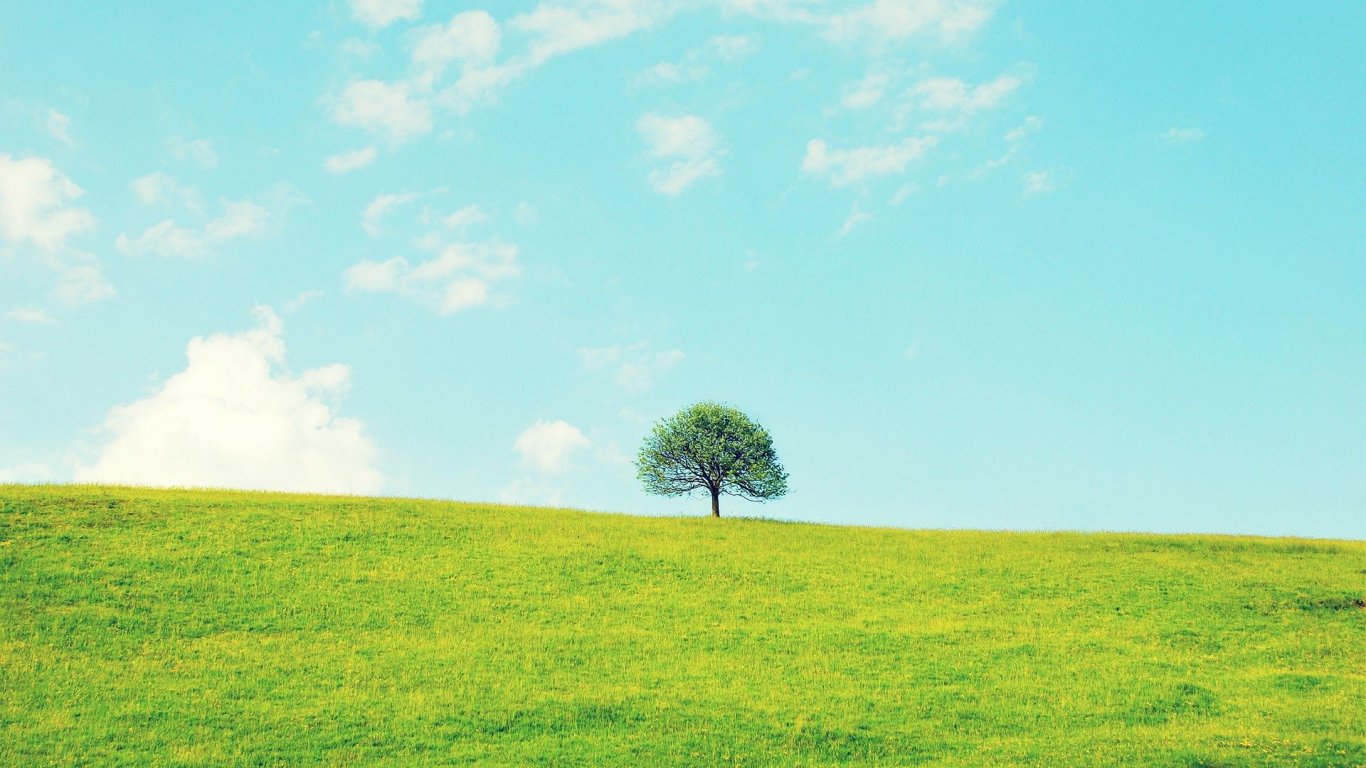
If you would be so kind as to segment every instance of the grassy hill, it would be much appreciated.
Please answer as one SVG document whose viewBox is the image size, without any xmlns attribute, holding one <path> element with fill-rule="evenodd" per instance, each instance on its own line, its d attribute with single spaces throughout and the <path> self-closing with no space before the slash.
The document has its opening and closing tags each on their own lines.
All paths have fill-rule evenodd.
<svg viewBox="0 0 1366 768">
<path fill-rule="evenodd" d="M 82 487 L 0 486 L 0 765 L 730 765 L 1363 766 L 1366 758 L 1366 543 L 1229 537 L 896 531 L 725 519 L 662 519 L 444 502 Z"/>
</svg>

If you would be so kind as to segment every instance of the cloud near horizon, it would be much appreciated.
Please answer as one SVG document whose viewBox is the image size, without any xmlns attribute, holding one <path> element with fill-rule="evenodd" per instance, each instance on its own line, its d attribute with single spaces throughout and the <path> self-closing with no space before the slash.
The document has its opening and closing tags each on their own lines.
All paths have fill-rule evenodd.
<svg viewBox="0 0 1366 768">
<path fill-rule="evenodd" d="M 551 422 L 538 421 L 522 432 L 515 441 L 514 448 L 522 457 L 538 471 L 545 474 L 557 474 L 565 471 L 575 451 L 589 447 L 592 443 L 578 428 L 562 419 Z"/>
<path fill-rule="evenodd" d="M 351 370 L 337 363 L 291 375 L 286 371 L 282 321 L 270 307 L 260 305 L 252 311 L 258 325 L 247 331 L 192 338 L 187 347 L 188 365 L 147 398 L 112 408 L 99 430 L 108 436 L 94 464 L 77 468 L 75 481 L 157 486 L 223 487 L 281 491 L 374 494 L 383 486 L 375 447 L 365 435 L 362 420 L 336 415 L 335 402 L 346 388 Z"/>
</svg>

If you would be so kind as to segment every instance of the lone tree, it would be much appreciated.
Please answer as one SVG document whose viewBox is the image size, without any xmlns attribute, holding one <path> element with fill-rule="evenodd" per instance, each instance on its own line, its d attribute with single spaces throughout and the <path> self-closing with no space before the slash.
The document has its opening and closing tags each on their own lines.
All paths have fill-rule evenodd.
<svg viewBox="0 0 1366 768">
<path fill-rule="evenodd" d="M 640 449 L 636 462 L 638 476 L 648 492 L 666 496 L 684 495 L 703 488 L 710 492 L 712 516 L 720 517 L 719 497 L 722 493 L 760 502 L 780 497 L 787 492 L 787 474 L 777 459 L 769 433 L 743 413 L 731 407 L 711 402 L 703 402 L 691 406 L 656 424 Z"/>
</svg>

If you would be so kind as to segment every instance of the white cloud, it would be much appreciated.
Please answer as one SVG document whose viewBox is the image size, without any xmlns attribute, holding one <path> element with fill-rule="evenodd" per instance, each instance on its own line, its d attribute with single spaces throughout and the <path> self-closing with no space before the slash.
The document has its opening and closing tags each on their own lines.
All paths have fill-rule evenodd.
<svg viewBox="0 0 1366 768">
<path fill-rule="evenodd" d="M 239 239 L 260 235 L 267 231 L 274 217 L 270 210 L 252 201 L 222 199 L 222 213 L 206 222 L 201 231 L 182 226 L 173 219 L 167 219 L 151 226 L 135 237 L 122 233 L 116 238 L 115 247 L 124 255 L 146 255 L 192 259 L 209 256 L 215 248 Z"/>
<path fill-rule="evenodd" d="M 940 76 L 922 78 L 903 91 L 895 101 L 892 114 L 896 129 L 901 130 L 915 119 L 919 120 L 919 130 L 932 133 L 945 134 L 961 130 L 968 125 L 973 116 L 999 107 L 1007 98 L 1033 79 L 1034 66 L 1022 63 L 991 80 L 974 85 L 960 78 Z"/>
<path fill-rule="evenodd" d="M 515 15 L 504 26 L 525 44 L 523 51 L 498 63 L 493 60 L 501 45 L 504 30 L 485 14 L 466 17 L 455 31 L 449 23 L 444 29 L 431 27 L 414 50 L 415 84 L 424 89 L 434 87 L 439 75 L 451 60 L 460 59 L 461 71 L 455 82 L 439 92 L 436 98 L 438 104 L 464 115 L 477 105 L 496 101 L 497 92 L 556 57 L 625 37 L 637 31 L 649 28 L 672 12 L 669 5 L 645 0 L 607 0 L 603 2 L 569 5 L 543 1 L 531 11 Z"/>
<path fill-rule="evenodd" d="M 375 160 L 377 152 L 375 147 L 371 146 L 360 149 L 346 151 L 329 156 L 324 163 L 325 170 L 335 174 L 340 174 L 349 172 L 369 166 Z"/>
<path fill-rule="evenodd" d="M 667 168 L 657 168 L 650 173 L 652 188 L 663 194 L 677 195 L 694 182 L 705 177 L 719 175 L 721 171 L 718 159 L 722 151 L 719 138 L 706 120 L 696 115 L 686 115 L 672 119 L 653 112 L 642 116 L 637 123 L 637 128 L 646 143 L 649 155 L 660 160 L 671 161 Z"/>
<path fill-rule="evenodd" d="M 463 71 L 488 65 L 496 58 L 501 42 L 501 31 L 497 22 L 487 13 L 481 10 L 458 13 L 446 24 L 437 24 L 420 30 L 411 55 L 412 64 L 417 71 L 416 80 L 424 88 L 429 88 L 438 80 L 451 62 L 459 62 Z"/>
<path fill-rule="evenodd" d="M 827 35 L 832 40 L 843 43 L 864 44 L 877 48 L 917 38 L 932 38 L 945 43 L 960 42 L 981 27 L 992 15 L 991 3 L 981 0 L 874 0 L 866 5 L 828 18 L 824 21 Z"/>
<path fill-rule="evenodd" d="M 302 492 L 375 493 L 382 487 L 374 445 L 365 437 L 360 419 L 337 416 L 333 401 L 344 393 L 350 375 L 347 366 L 335 364 L 292 375 L 284 370 L 285 352 L 282 321 L 268 306 L 254 309 L 257 326 L 246 332 L 192 338 L 187 347 L 188 365 L 147 398 L 111 409 L 101 428 L 109 436 L 93 466 L 77 468 L 76 481 L 162 486 L 225 487 Z"/>
<path fill-rule="evenodd" d="M 202 139 L 188 140 L 182 137 L 176 136 L 167 139 L 166 144 L 167 150 L 172 157 L 177 160 L 193 162 L 207 169 L 215 167 L 218 162 L 218 156 L 210 139 Z"/>
<path fill-rule="evenodd" d="M 502 31 L 487 14 L 466 17 L 455 31 L 452 27 L 459 16 L 443 29 L 431 28 L 414 50 L 415 84 L 424 89 L 432 87 L 450 60 L 461 59 L 461 69 L 458 80 L 438 93 L 436 102 L 463 115 L 478 105 L 496 100 L 497 92 L 543 65 L 553 58 L 624 37 L 652 26 L 672 12 L 667 4 L 637 0 L 609 0 L 570 6 L 543 1 L 531 11 L 515 15 L 505 26 L 525 43 L 525 51 L 496 64 L 494 58 L 501 44 Z"/>
<path fill-rule="evenodd" d="M 417 198 L 417 193 L 382 193 L 374 198 L 365 208 L 362 215 L 362 228 L 372 236 L 378 236 L 380 232 L 380 225 L 384 217 L 392 210 Z"/>
<path fill-rule="evenodd" d="M 70 134 L 70 120 L 68 116 L 54 109 L 49 109 L 45 123 L 45 127 L 52 136 L 62 143 L 71 146 L 74 142 Z"/>
<path fill-rule="evenodd" d="M 265 230 L 271 218 L 271 212 L 258 204 L 245 200 L 236 201 L 222 200 L 223 213 L 218 217 L 209 221 L 206 225 L 204 232 L 205 240 L 211 244 L 225 243 L 232 240 L 257 234 Z"/>
<path fill-rule="evenodd" d="M 422 0 L 351 0 L 352 15 L 363 24 L 376 28 L 382 28 L 400 20 L 414 20 L 420 17 L 422 6 Z"/>
<path fill-rule="evenodd" d="M 578 428 L 561 419 L 553 422 L 539 421 L 526 429 L 516 439 L 514 449 L 538 471 L 547 474 L 557 474 L 566 470 L 575 451 L 589 447 L 592 443 Z"/>
<path fill-rule="evenodd" d="M 538 66 L 551 58 L 625 37 L 637 31 L 648 28 L 664 18 L 669 12 L 666 4 L 628 0 L 611 0 L 574 7 L 546 2 L 540 4 L 532 11 L 516 15 L 508 24 L 513 30 L 532 36 L 528 57 L 530 67 Z"/>
<path fill-rule="evenodd" d="M 412 298 L 435 308 L 439 314 L 446 315 L 490 303 L 495 297 L 492 293 L 493 286 L 521 274 L 517 262 L 518 250 L 516 246 L 498 241 L 445 243 L 436 238 L 428 237 L 419 242 L 437 253 L 434 257 L 415 265 L 402 257 L 395 257 L 382 262 L 362 261 L 348 268 L 342 275 L 347 292 L 391 293 Z"/>
<path fill-rule="evenodd" d="M 911 89 L 921 108 L 930 111 L 979 111 L 993 107 L 1022 84 L 1024 79 L 1016 75 L 1006 74 L 986 83 L 970 86 L 961 79 L 945 77 L 928 78 L 917 83 Z"/>
<path fill-rule="evenodd" d="M 822 140 L 813 140 L 808 144 L 802 167 L 805 172 L 820 177 L 828 177 L 833 185 L 841 186 L 873 178 L 903 173 L 910 162 L 919 159 L 939 141 L 933 136 L 909 137 L 894 145 L 856 147 L 851 149 L 832 149 Z"/>
<path fill-rule="evenodd" d="M 1191 127 L 1186 128 L 1174 126 L 1160 136 L 1165 143 L 1176 145 L 1191 143 L 1200 141 L 1204 139 L 1206 135 L 1202 129 Z"/>
<path fill-rule="evenodd" d="M 45 158 L 35 157 L 16 159 L 0 152 L 0 240 L 21 243 L 27 242 L 50 254 L 65 249 L 67 238 L 95 226 L 95 219 L 87 210 L 72 206 L 71 202 L 80 197 L 84 192 Z"/>
<path fill-rule="evenodd" d="M 21 307 L 17 307 L 6 313 L 6 318 L 11 321 L 22 324 L 49 324 L 54 322 L 52 318 L 45 312 L 39 309 Z"/>
<path fill-rule="evenodd" d="M 16 158 L 0 152 L 0 255 L 10 250 L 18 253 L 26 251 L 48 270 L 56 274 L 57 282 L 54 292 L 58 299 L 68 303 L 80 303 L 110 296 L 115 292 L 101 274 L 98 258 L 70 247 L 68 240 L 94 227 L 97 222 L 91 212 L 72 203 L 83 194 L 82 189 L 63 174 L 45 157 Z"/>
<path fill-rule="evenodd" d="M 554 58 L 617 39 L 654 26 L 677 10 L 675 5 L 654 0 L 594 0 L 567 2 L 548 0 L 501 23 L 484 10 L 469 10 L 453 15 L 449 21 L 420 28 L 410 35 L 410 70 L 406 77 L 392 81 L 364 80 L 352 84 L 331 100 L 331 115 L 337 123 L 359 127 L 385 136 L 396 144 L 431 132 L 434 106 L 465 114 L 478 105 L 495 102 L 500 91 Z M 710 55 L 722 61 L 736 58 L 753 49 L 751 37 L 719 36 L 708 44 Z M 359 14 L 377 24 L 416 16 L 416 4 L 411 14 L 399 15 L 388 3 L 376 2 L 376 13 Z M 514 52 L 504 53 L 508 37 L 516 42 Z M 447 80 L 451 69 L 456 71 L 453 82 Z"/>
<path fill-rule="evenodd" d="M 410 85 L 404 82 L 391 83 L 378 80 L 359 80 L 348 85 L 333 105 L 332 116 L 340 124 L 356 127 L 385 137 L 395 145 L 428 134 L 432 129 L 431 107 L 425 98 L 412 92 Z"/>
<path fill-rule="evenodd" d="M 593 348 L 585 347 L 578 350 L 581 363 L 586 371 L 606 370 L 611 372 L 617 385 L 627 392 L 638 393 L 650 389 L 658 378 L 681 363 L 685 356 L 684 352 L 678 349 L 655 351 L 644 341 L 628 345 L 615 345 Z"/>
<path fill-rule="evenodd" d="M 437 103 L 464 115 L 478 105 L 494 102 L 498 92 L 529 72 L 532 68 L 524 58 L 513 63 L 469 68 L 462 73 L 455 83 L 440 92 L 437 96 Z"/>
</svg>

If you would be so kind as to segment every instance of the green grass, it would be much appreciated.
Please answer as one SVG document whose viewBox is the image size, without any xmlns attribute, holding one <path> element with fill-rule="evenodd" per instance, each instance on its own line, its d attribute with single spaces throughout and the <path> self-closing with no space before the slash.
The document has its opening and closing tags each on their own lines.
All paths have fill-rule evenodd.
<svg viewBox="0 0 1366 768">
<path fill-rule="evenodd" d="M 1366 543 L 1235 537 L 896 531 L 725 519 L 661 519 L 443 502 L 87 487 L 0 486 L 0 765 L 489 765 L 1366 766 Z"/>
</svg>

